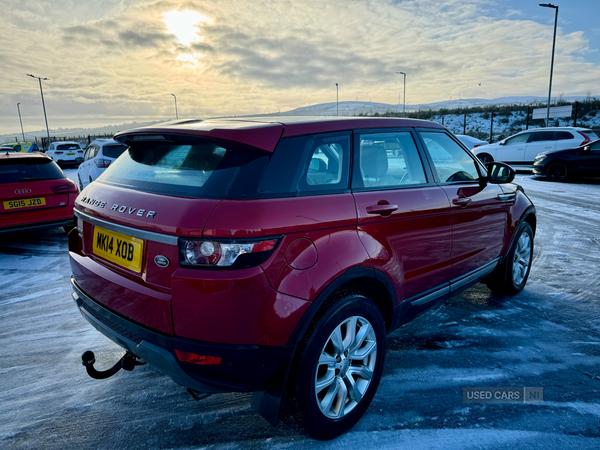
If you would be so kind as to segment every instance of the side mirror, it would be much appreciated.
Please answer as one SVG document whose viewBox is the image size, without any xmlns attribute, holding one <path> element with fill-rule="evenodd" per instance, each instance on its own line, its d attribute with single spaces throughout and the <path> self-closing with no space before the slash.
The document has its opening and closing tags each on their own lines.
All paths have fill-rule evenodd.
<svg viewBox="0 0 600 450">
<path fill-rule="evenodd" d="M 499 145 L 506 145 L 506 140 L 503 140 L 499 142 Z"/>
<path fill-rule="evenodd" d="M 589 152 L 591 149 L 592 148 L 588 145 L 586 145 L 583 149 L 584 152 Z"/>
<path fill-rule="evenodd" d="M 513 168 L 506 164 L 501 162 L 493 162 L 487 165 L 488 173 L 488 177 L 487 182 L 494 184 L 503 184 L 512 182 L 515 178 L 516 172 Z"/>
</svg>

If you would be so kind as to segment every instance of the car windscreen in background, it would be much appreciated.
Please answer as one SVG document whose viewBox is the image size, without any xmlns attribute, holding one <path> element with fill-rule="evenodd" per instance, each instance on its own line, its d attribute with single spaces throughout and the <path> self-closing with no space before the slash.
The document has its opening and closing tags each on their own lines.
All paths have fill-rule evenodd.
<svg viewBox="0 0 600 450">
<path fill-rule="evenodd" d="M 0 160 L 0 184 L 4 184 L 22 182 L 62 179 L 66 178 L 66 176 L 54 161 L 46 158 L 15 158 L 13 159 L 4 159 Z"/>
<path fill-rule="evenodd" d="M 123 145 L 107 145 L 102 147 L 102 154 L 107 157 L 112 158 L 118 158 L 127 148 L 127 146 Z"/>
<path fill-rule="evenodd" d="M 57 150 L 63 150 L 61 151 L 72 150 L 81 150 L 81 148 L 79 145 L 75 144 L 59 144 L 61 145 L 57 145 Z"/>
<path fill-rule="evenodd" d="M 132 144 L 97 180 L 110 184 L 169 195 L 208 198 L 226 198 L 242 166 L 247 162 L 257 157 L 260 152 L 250 149 L 231 149 L 211 141 L 196 140 L 188 143 L 184 142 L 142 142 Z"/>
</svg>

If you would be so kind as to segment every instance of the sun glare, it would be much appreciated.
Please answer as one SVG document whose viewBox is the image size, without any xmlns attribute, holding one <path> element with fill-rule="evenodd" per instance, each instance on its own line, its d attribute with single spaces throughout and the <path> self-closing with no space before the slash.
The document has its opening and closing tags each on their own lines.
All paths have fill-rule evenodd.
<svg viewBox="0 0 600 450">
<path fill-rule="evenodd" d="M 187 11 L 180 11 L 174 10 L 163 14 L 163 20 L 169 32 L 170 33 L 176 36 L 177 40 L 183 45 L 188 46 L 193 43 L 202 41 L 203 37 L 198 34 L 199 31 L 198 24 L 204 22 L 213 22 L 210 18 L 195 11 L 185 10 Z"/>
</svg>

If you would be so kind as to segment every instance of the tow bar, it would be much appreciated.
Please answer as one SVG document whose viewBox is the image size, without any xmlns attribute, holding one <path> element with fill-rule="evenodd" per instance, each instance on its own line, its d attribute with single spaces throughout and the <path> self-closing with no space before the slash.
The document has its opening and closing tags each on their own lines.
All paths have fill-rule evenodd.
<svg viewBox="0 0 600 450">
<path fill-rule="evenodd" d="M 82 356 L 82 364 L 84 365 L 89 376 L 95 379 L 106 379 L 116 374 L 121 369 L 128 371 L 132 371 L 137 366 L 146 364 L 146 362 L 142 361 L 135 355 L 127 351 L 126 353 L 114 366 L 107 370 L 101 371 L 96 370 L 93 366 L 96 361 L 94 353 L 91 351 L 86 351 Z"/>
</svg>

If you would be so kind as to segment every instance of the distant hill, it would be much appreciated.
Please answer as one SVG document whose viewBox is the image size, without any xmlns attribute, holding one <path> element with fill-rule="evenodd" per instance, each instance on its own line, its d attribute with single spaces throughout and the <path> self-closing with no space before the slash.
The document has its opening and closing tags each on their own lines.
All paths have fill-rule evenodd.
<svg viewBox="0 0 600 450">
<path fill-rule="evenodd" d="M 430 110 L 435 111 L 441 109 L 451 109 L 493 105 L 527 105 L 539 103 L 545 104 L 547 98 L 531 96 L 510 96 L 493 99 L 464 99 L 452 100 L 423 104 L 416 104 L 406 105 L 406 111 Z M 371 102 L 351 101 L 338 102 L 339 115 L 344 116 L 364 114 L 384 113 L 394 111 L 402 111 L 404 105 L 400 104 L 391 104 Z M 275 115 L 305 116 L 318 115 L 336 115 L 336 102 L 330 102 L 297 108 L 289 111 L 278 113 Z M 571 96 L 569 97 L 562 97 L 562 100 L 569 102 L 582 101 L 587 98 L 583 96 Z M 551 100 L 556 101 L 556 97 Z"/>
</svg>

